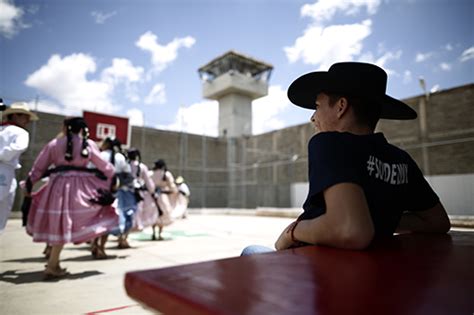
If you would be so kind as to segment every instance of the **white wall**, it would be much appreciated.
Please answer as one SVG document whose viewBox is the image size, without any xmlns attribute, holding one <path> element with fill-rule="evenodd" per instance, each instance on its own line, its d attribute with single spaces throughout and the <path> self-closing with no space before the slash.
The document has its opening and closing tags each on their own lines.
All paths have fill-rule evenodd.
<svg viewBox="0 0 474 315">
<path fill-rule="evenodd" d="M 474 216 L 474 174 L 464 174 L 460 175 L 445 175 L 429 176 L 426 178 L 440 198 L 441 201 L 450 215 L 467 215 Z"/>
<path fill-rule="evenodd" d="M 302 208 L 303 203 L 306 199 L 308 193 L 309 183 L 307 182 L 298 182 L 296 183 L 292 183 L 291 186 L 291 207 L 294 208 Z"/>
</svg>

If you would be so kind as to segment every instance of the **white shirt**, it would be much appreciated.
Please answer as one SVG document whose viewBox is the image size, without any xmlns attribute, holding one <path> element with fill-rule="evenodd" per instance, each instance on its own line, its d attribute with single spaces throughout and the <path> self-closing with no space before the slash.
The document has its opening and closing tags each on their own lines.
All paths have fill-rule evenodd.
<svg viewBox="0 0 474 315">
<path fill-rule="evenodd" d="M 190 190 L 187 184 L 186 183 L 182 183 L 178 185 L 177 186 L 179 191 L 185 195 L 185 196 L 189 197 L 191 193 L 190 194 Z"/>
<path fill-rule="evenodd" d="M 0 163 L 5 164 L 14 168 L 20 168 L 19 159 L 21 154 L 28 148 L 29 140 L 29 133 L 24 129 L 20 127 L 13 125 L 5 125 L 0 127 Z"/>
<path fill-rule="evenodd" d="M 114 157 L 115 159 L 115 172 L 118 173 L 126 172 L 127 173 L 131 173 L 131 168 L 129 164 L 123 154 L 117 153 L 116 152 Z M 110 162 L 110 159 L 112 152 L 111 150 L 105 150 L 100 152 L 102 159 L 103 159 Z"/>
</svg>

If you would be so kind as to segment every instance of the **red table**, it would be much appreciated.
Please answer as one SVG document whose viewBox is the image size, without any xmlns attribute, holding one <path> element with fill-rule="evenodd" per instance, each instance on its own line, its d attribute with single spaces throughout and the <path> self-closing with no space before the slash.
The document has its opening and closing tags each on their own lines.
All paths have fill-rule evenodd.
<svg viewBox="0 0 474 315">
<path fill-rule="evenodd" d="M 125 286 L 128 295 L 151 308 L 167 314 L 191 315 L 196 314 L 253 314 L 257 315 L 296 314 L 459 314 L 473 315 L 474 310 L 474 232 L 452 232 L 447 235 L 400 235 L 374 243 L 368 251 L 347 251 L 318 246 L 311 246 L 279 252 L 211 261 L 166 268 L 126 273 Z"/>
</svg>

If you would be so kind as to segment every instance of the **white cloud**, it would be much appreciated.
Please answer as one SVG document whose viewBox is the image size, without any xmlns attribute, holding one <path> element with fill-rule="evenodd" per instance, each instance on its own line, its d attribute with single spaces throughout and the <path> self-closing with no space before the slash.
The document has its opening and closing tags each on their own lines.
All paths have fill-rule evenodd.
<svg viewBox="0 0 474 315">
<path fill-rule="evenodd" d="M 154 71 L 159 72 L 163 71 L 170 64 L 177 58 L 178 49 L 182 47 L 189 48 L 193 46 L 196 40 L 193 37 L 189 36 L 182 38 L 176 38 L 172 41 L 165 45 L 161 45 L 158 43 L 158 39 L 156 35 L 149 31 L 140 36 L 140 37 L 136 43 L 135 42 L 136 46 L 145 51 L 147 51 L 151 54 L 153 67 Z"/>
<path fill-rule="evenodd" d="M 33 15 L 35 14 L 39 11 L 40 7 L 38 4 L 29 4 L 25 9 L 28 14 L 32 14 Z M 0 1 L 1 3 L 1 0 Z"/>
<path fill-rule="evenodd" d="M 451 64 L 443 62 L 443 63 L 440 64 L 440 66 L 441 70 L 446 71 L 450 71 L 452 68 Z"/>
<path fill-rule="evenodd" d="M 430 93 L 434 93 L 439 91 L 440 90 L 440 86 L 439 84 L 435 84 L 430 90 Z"/>
<path fill-rule="evenodd" d="M 23 22 L 22 18 L 24 14 L 24 10 L 20 7 L 16 7 L 11 1 L 7 0 L 0 0 L 0 34 L 6 38 L 11 38 L 15 35 L 22 29 L 30 27 Z"/>
<path fill-rule="evenodd" d="M 111 66 L 103 70 L 101 74 L 101 81 L 105 82 L 110 85 L 114 86 L 114 87 L 121 83 L 125 85 L 125 94 L 128 100 L 134 102 L 138 102 L 140 99 L 137 92 L 137 88 L 136 84 L 142 81 L 143 77 L 144 69 L 141 67 L 135 67 L 130 60 L 123 58 L 113 58 Z"/>
<path fill-rule="evenodd" d="M 399 60 L 402 54 L 402 51 L 400 50 L 396 50 L 398 51 L 390 52 L 386 52 L 380 57 L 375 60 L 375 64 L 379 65 L 381 67 L 386 67 L 387 63 L 389 63 L 389 61 L 395 60 Z"/>
<path fill-rule="evenodd" d="M 112 61 L 112 66 L 107 68 L 102 71 L 102 81 L 108 82 L 117 83 L 121 81 L 128 82 L 136 82 L 141 81 L 144 70 L 142 67 L 134 67 L 131 61 L 127 59 L 121 58 L 114 58 Z"/>
<path fill-rule="evenodd" d="M 56 100 L 67 109 L 79 114 L 83 110 L 88 110 L 112 113 L 118 108 L 111 101 L 110 96 L 113 90 L 113 86 L 109 83 L 95 80 L 87 80 L 87 74 L 96 72 L 96 65 L 94 60 L 91 56 L 80 53 L 67 56 L 63 58 L 56 54 L 50 57 L 47 63 L 33 73 L 29 75 L 25 82 L 26 85 L 37 89 L 46 95 Z"/>
<path fill-rule="evenodd" d="M 445 45 L 444 48 L 448 51 L 452 51 L 453 50 L 453 46 L 449 43 Z"/>
<path fill-rule="evenodd" d="M 462 55 L 460 57 L 460 61 L 463 62 L 467 61 L 471 59 L 474 59 L 474 46 L 471 46 L 471 47 L 463 51 Z"/>
<path fill-rule="evenodd" d="M 363 47 L 362 41 L 371 34 L 371 20 L 367 19 L 358 24 L 342 25 L 334 25 L 326 27 L 316 26 L 311 26 L 307 28 L 302 36 L 297 38 L 293 46 L 283 48 L 289 61 L 293 63 L 301 59 L 306 64 L 316 65 L 319 64 L 321 69 L 327 70 L 332 63 L 340 61 L 349 61 L 360 55 Z"/>
<path fill-rule="evenodd" d="M 334 15 L 339 11 L 341 11 L 347 15 L 355 15 L 360 12 L 361 7 L 366 7 L 368 14 L 372 15 L 376 13 L 380 4 L 381 0 L 320 0 L 313 4 L 305 4 L 301 9 L 301 15 L 311 17 L 314 21 L 318 23 L 331 20 Z"/>
<path fill-rule="evenodd" d="M 287 97 L 286 90 L 279 85 L 269 86 L 269 92 L 267 96 L 258 99 L 252 102 L 252 134 L 258 134 L 282 128 L 285 126 L 285 120 L 278 118 L 278 115 L 291 105 Z"/>
<path fill-rule="evenodd" d="M 427 53 L 417 53 L 415 59 L 415 61 L 419 63 L 419 62 L 423 62 L 432 57 L 433 55 L 432 51 Z"/>
<path fill-rule="evenodd" d="M 387 72 L 388 76 L 397 75 L 399 75 L 395 70 L 388 68 L 387 64 L 391 61 L 394 60 L 399 60 L 402 54 L 402 50 L 393 51 L 395 52 L 390 51 L 386 51 L 384 52 L 383 50 L 379 49 L 379 53 L 382 53 L 382 55 L 376 58 L 371 52 L 366 53 L 362 55 L 361 56 L 357 61 L 371 63 L 375 64 L 382 68 Z"/>
<path fill-rule="evenodd" d="M 393 70 L 387 68 L 387 65 L 390 61 L 395 60 L 399 60 L 402 55 L 402 51 L 401 50 L 391 51 L 385 51 L 385 52 L 380 50 L 379 53 L 383 54 L 382 55 L 378 57 L 376 57 L 370 52 L 363 54 L 357 61 L 373 63 L 384 69 L 389 75 L 393 75 L 397 73 Z"/>
<path fill-rule="evenodd" d="M 164 84 L 158 83 L 159 84 L 155 84 L 150 92 L 146 97 L 144 101 L 146 105 L 155 104 L 164 104 L 166 101 L 166 95 L 165 88 Z"/>
<path fill-rule="evenodd" d="M 130 125 L 137 126 L 144 126 L 144 116 L 143 112 L 140 109 L 134 108 L 127 110 L 126 114 L 129 118 Z"/>
<path fill-rule="evenodd" d="M 404 84 L 408 84 L 412 82 L 413 79 L 412 74 L 410 70 L 405 70 L 403 76 L 403 82 Z"/>
<path fill-rule="evenodd" d="M 106 21 L 107 20 L 117 14 L 116 10 L 108 13 L 98 11 L 94 11 L 90 13 L 92 14 L 91 15 L 94 19 L 96 24 L 104 24 Z"/>
<path fill-rule="evenodd" d="M 139 95 L 138 94 L 137 88 L 132 86 L 132 87 L 127 88 L 126 92 L 125 93 L 128 100 L 134 103 L 138 103 L 140 100 L 141 99 Z"/>
<path fill-rule="evenodd" d="M 198 103 L 193 104 L 188 107 L 180 107 L 177 114 L 174 122 L 168 125 L 157 125 L 156 127 L 160 129 L 179 131 L 195 134 L 217 137 L 218 135 L 218 101 L 203 101 Z"/>
</svg>

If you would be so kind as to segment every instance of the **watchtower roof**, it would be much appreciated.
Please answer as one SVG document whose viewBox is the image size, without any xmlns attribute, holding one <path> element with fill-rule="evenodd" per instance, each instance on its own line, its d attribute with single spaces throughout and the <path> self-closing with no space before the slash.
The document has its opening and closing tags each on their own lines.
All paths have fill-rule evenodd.
<svg viewBox="0 0 474 315">
<path fill-rule="evenodd" d="M 211 61 L 198 69 L 199 74 L 201 78 L 205 77 L 209 77 L 212 79 L 226 73 L 231 70 L 234 70 L 244 74 L 249 74 L 253 77 L 257 76 L 265 72 L 269 72 L 273 69 L 272 65 L 235 51 L 231 50 L 215 58 Z"/>
</svg>

